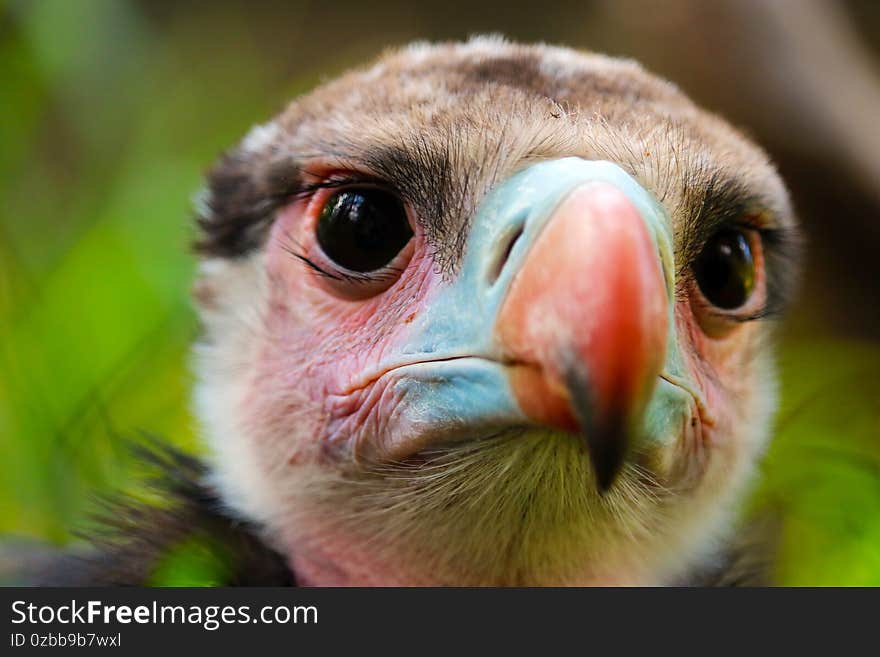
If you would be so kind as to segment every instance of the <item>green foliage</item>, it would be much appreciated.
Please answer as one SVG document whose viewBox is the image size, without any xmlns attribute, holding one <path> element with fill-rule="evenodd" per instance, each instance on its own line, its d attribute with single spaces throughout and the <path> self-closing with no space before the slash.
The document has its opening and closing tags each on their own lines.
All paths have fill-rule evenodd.
<svg viewBox="0 0 880 657">
<path fill-rule="evenodd" d="M 212 544 L 209 539 L 201 539 L 197 537 L 183 542 L 172 549 L 164 556 L 147 582 L 148 586 L 179 587 L 202 587 L 222 585 L 229 580 L 230 557 L 218 546 Z"/>
<path fill-rule="evenodd" d="M 132 2 L 44 0 L 0 5 L 0 303 L 0 533 L 23 534 L 63 543 L 88 514 L 95 492 L 129 485 L 138 469 L 120 440 L 143 429 L 198 450 L 188 404 L 187 346 L 198 330 L 186 296 L 194 264 L 186 249 L 191 238 L 190 197 L 199 187 L 204 166 L 254 122 L 272 114 L 286 98 L 314 83 L 314 78 L 286 81 L 283 65 L 265 54 L 265 45 L 236 27 L 236 16 L 221 11 L 197 12 L 160 36 Z M 774 514 L 782 530 L 780 581 L 792 584 L 880 584 L 880 348 L 834 341 L 785 344 L 781 361 L 783 389 L 778 435 L 766 458 L 753 508 Z M 211 583 L 217 576 L 217 556 L 201 546 L 185 544 L 156 573 L 157 584 Z M 800 334 L 819 333 L 822 327 L 797 327 Z"/>
<path fill-rule="evenodd" d="M 788 345 L 782 355 L 783 397 L 774 441 L 763 465 L 763 477 L 754 503 L 757 511 L 773 514 L 782 531 L 778 575 L 780 582 L 793 585 L 880 585 L 880 347 L 841 342 L 813 341 Z"/>
<path fill-rule="evenodd" d="M 0 317 L 0 481 L 0 530 L 65 540 L 68 528 L 83 518 L 92 491 L 127 483 L 132 465 L 119 437 L 142 429 L 166 435 L 179 444 L 192 445 L 193 423 L 186 409 L 190 380 L 186 363 L 187 345 L 197 333 L 186 292 L 193 264 L 187 248 L 191 240 L 190 197 L 199 187 L 204 167 L 255 119 L 269 114 L 263 94 L 253 93 L 263 70 L 249 48 L 205 50 L 198 58 L 190 50 L 199 44 L 197 25 L 182 25 L 176 38 L 160 41 L 130 3 L 109 1 L 80 3 L 57 1 L 14 4 L 3 17 L 0 45 L 0 78 L 5 81 L 0 113 Z"/>
</svg>

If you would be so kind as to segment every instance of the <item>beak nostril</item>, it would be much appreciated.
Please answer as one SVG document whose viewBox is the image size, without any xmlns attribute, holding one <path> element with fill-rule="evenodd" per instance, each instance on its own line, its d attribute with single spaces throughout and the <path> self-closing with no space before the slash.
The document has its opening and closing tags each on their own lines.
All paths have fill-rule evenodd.
<svg viewBox="0 0 880 657">
<path fill-rule="evenodd" d="M 493 285 L 497 281 L 504 269 L 516 244 L 524 232 L 525 227 L 524 224 L 520 224 L 503 238 L 500 242 L 497 259 L 494 265 L 489 272 L 489 285 Z"/>
</svg>

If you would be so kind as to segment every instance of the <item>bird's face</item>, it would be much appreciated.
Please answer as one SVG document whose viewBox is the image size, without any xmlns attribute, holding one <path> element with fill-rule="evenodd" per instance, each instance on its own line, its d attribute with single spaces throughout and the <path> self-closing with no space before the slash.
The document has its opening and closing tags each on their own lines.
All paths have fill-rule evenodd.
<svg viewBox="0 0 880 657">
<path fill-rule="evenodd" d="M 201 215 L 205 259 L 195 293 L 206 328 L 198 349 L 198 411 L 215 453 L 215 477 L 228 502 L 263 526 L 305 584 L 509 584 L 659 583 L 673 580 L 713 552 L 729 525 L 734 504 L 766 437 L 775 400 L 767 317 L 777 312 L 787 293 L 792 220 L 785 189 L 763 154 L 739 134 L 633 64 L 546 47 L 522 47 L 484 39 L 457 46 L 417 46 L 386 57 L 372 67 L 334 81 L 292 104 L 278 119 L 254 130 L 213 172 Z"/>
</svg>

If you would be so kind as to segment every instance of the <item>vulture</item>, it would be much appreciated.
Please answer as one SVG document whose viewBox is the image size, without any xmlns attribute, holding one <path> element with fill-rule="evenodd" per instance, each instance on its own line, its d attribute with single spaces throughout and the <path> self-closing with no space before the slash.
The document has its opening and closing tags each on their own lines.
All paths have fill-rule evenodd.
<svg viewBox="0 0 880 657">
<path fill-rule="evenodd" d="M 741 520 L 743 499 L 769 437 L 776 400 L 772 334 L 796 280 L 798 233 L 789 194 L 767 155 L 745 136 L 633 62 L 546 45 L 519 45 L 491 36 L 460 43 L 413 43 L 299 97 L 274 119 L 253 129 L 213 167 L 197 204 L 199 270 L 193 293 L 203 329 L 194 350 L 194 409 L 209 454 L 203 462 L 157 444 L 139 448 L 158 468 L 159 503 L 108 501 L 102 526 L 87 545 L 41 558 L 40 583 L 159 584 L 176 549 L 196 545 L 219 557 L 211 583 L 322 586 L 531 586 L 752 584 L 766 581 L 769 545 Z"/>
</svg>

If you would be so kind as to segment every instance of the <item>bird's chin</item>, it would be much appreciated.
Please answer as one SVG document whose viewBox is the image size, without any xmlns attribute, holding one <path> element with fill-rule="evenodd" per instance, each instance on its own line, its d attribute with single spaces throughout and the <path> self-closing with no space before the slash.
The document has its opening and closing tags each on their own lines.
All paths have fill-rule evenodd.
<svg viewBox="0 0 880 657">
<path fill-rule="evenodd" d="M 305 581 L 318 585 L 539 585 L 639 583 L 636 571 L 660 558 L 660 551 L 651 549 L 662 530 L 667 493 L 647 471 L 635 464 L 627 464 L 612 490 L 599 494 L 582 440 L 562 432 L 517 427 L 468 439 L 458 436 L 409 453 L 408 458 L 357 464 L 341 469 L 315 468 L 311 475 L 300 470 L 296 483 L 297 509 L 286 528 L 284 542 L 297 571 Z"/>
</svg>

